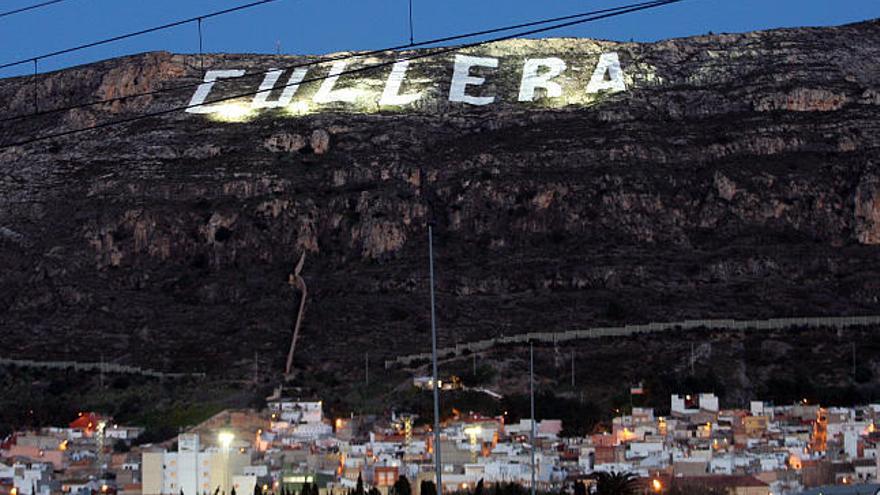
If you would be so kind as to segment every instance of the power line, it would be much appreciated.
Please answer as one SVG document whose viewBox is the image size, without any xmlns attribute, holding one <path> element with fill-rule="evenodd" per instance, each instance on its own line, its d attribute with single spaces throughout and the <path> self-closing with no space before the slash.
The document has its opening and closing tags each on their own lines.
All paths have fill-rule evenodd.
<svg viewBox="0 0 880 495">
<path fill-rule="evenodd" d="M 284 71 L 355 58 L 363 58 L 381 54 L 386 52 L 423 47 L 502 32 L 592 16 L 595 15 L 616 12 L 631 8 L 645 6 L 664 5 L 667 0 L 649 0 L 638 3 L 557 17 L 505 26 L 438 38 L 410 44 L 400 45 L 353 54 L 330 57 L 324 57 L 313 61 L 281 67 L 275 69 Z M 200 81 L 196 83 L 180 85 L 110 98 L 102 100 L 49 109 L 34 113 L 17 115 L 0 119 L 3 122 L 34 118 L 45 115 L 110 103 L 146 96 L 154 96 L 159 94 L 187 89 L 195 89 L 204 82 Z M 245 80 L 264 76 L 269 72 L 258 72 L 240 77 L 236 80 Z"/>
<path fill-rule="evenodd" d="M 274 2 L 279 0 L 260 0 L 254 2 L 186 19 L 176 21 L 162 25 L 120 35 L 56 51 L 3 64 L 0 64 L 0 69 L 16 66 L 36 60 L 40 60 L 114 42 L 190 23 L 247 9 L 261 5 Z"/>
<path fill-rule="evenodd" d="M 68 0 L 49 0 L 36 4 L 0 13 L 0 18 L 1 18 L 32 10 L 51 5 L 63 2 Z"/>
<path fill-rule="evenodd" d="M 605 9 L 606 13 L 541 28 L 523 31 L 487 40 L 475 42 L 458 46 L 437 49 L 429 53 L 423 53 L 357 68 L 343 71 L 335 76 L 351 75 L 389 66 L 401 61 L 412 61 L 436 56 L 482 45 L 537 34 L 640 11 L 681 2 L 685 0 L 655 0 L 655 1 L 632 4 L 613 9 Z M 292 83 L 264 90 L 252 91 L 215 99 L 196 104 L 183 105 L 163 110 L 94 125 L 31 138 L 22 141 L 1 145 L 0 149 L 28 144 L 40 141 L 132 122 L 201 106 L 228 101 L 288 87 L 294 84 L 304 84 L 329 79 L 329 75 L 304 79 L 296 83 Z M 536 21 L 524 25 L 534 25 L 543 23 L 543 21 Z M 500 28 L 484 32 L 488 32 L 511 29 Z M 358 56 L 366 56 L 370 52 Z M 571 17 L 581 17 L 576 15 Z M 348 56 L 342 58 L 352 58 Z"/>
<path fill-rule="evenodd" d="M 515 33 L 491 39 L 453 47 L 439 48 L 433 51 L 395 59 L 344 71 L 334 75 L 334 77 L 355 74 L 389 66 L 402 61 L 409 61 L 423 59 L 478 46 L 546 32 L 622 15 L 682 2 L 683 0 L 658 0 L 647 4 L 635 4 L 617 11 L 535 29 Z M 250 91 L 203 102 L 198 104 L 191 104 L 174 107 L 163 110 L 113 121 L 106 122 L 82 128 L 63 131 L 42 136 L 38 136 L 0 146 L 3 149 L 66 136 L 115 126 L 186 110 L 192 108 L 218 103 L 269 92 L 291 86 L 325 80 L 332 76 L 330 75 L 304 79 L 295 83 L 289 83 L 281 86 L 263 90 Z"/>
</svg>

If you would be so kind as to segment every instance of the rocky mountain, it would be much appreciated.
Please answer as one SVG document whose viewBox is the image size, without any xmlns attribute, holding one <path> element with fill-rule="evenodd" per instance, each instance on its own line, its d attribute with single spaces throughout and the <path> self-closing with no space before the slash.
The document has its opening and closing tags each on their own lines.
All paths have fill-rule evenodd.
<svg viewBox="0 0 880 495">
<path fill-rule="evenodd" d="M 383 53 L 302 67 L 322 59 L 309 56 L 140 54 L 42 75 L 0 80 L 0 142 L 8 144 L 128 118 L 121 124 L 0 149 L 0 321 L 3 357 L 118 362 L 169 371 L 204 371 L 213 376 L 236 377 L 250 372 L 256 352 L 264 367 L 281 373 L 300 296 L 287 279 L 302 253 L 309 296 L 295 367 L 342 377 L 361 372 L 366 351 L 377 359 L 429 349 L 426 224 L 434 220 L 440 345 L 511 333 L 688 319 L 880 314 L 880 20 L 839 27 L 701 36 L 646 44 L 569 39 L 513 40 L 455 51 Z M 148 95 L 59 112 L 28 114 L 142 93 Z"/>
</svg>

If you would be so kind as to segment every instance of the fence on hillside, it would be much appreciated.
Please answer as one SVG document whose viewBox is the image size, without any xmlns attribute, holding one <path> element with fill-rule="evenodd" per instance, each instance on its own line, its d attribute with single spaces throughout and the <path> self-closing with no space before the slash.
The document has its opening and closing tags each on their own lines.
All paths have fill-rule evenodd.
<svg viewBox="0 0 880 495">
<path fill-rule="evenodd" d="M 600 327 L 588 329 L 557 332 L 533 332 L 492 338 L 438 349 L 438 358 L 446 359 L 460 356 L 465 352 L 471 353 L 485 351 L 497 345 L 524 343 L 531 341 L 556 344 L 558 342 L 606 337 L 623 337 L 637 334 L 663 332 L 673 330 L 692 330 L 700 328 L 711 330 L 772 330 L 796 327 L 828 327 L 837 329 L 854 326 L 880 325 L 880 316 L 854 316 L 850 317 L 815 317 L 781 318 L 758 320 L 713 319 L 703 320 L 687 320 L 676 322 L 654 323 L 616 327 Z M 417 361 L 430 361 L 432 357 L 431 352 L 401 356 L 385 361 L 386 369 L 399 365 L 408 366 Z"/>
<path fill-rule="evenodd" d="M 169 373 L 146 369 L 135 366 L 123 365 L 113 363 L 101 362 L 96 362 L 85 363 L 73 361 L 41 361 L 0 358 L 0 366 L 8 366 L 41 369 L 46 369 L 69 370 L 87 372 L 92 371 L 97 372 L 123 374 L 131 374 L 161 379 L 200 378 L 205 378 L 205 373 Z"/>
</svg>

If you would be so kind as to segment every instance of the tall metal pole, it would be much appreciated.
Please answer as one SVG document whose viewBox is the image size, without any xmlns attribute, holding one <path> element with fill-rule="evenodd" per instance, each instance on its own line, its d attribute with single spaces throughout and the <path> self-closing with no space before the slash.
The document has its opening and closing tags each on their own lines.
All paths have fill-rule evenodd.
<svg viewBox="0 0 880 495">
<path fill-rule="evenodd" d="M 436 482 L 436 495 L 442 495 L 442 488 L 441 452 L 440 441 L 439 402 L 439 388 L 437 354 L 436 318 L 435 307 L 434 280 L 433 247 L 433 235 L 432 226 L 429 222 L 428 229 L 429 251 L 430 293 L 431 325 L 432 337 L 432 364 L 433 370 L 432 375 L 434 407 L 434 451 Z"/>
<path fill-rule="evenodd" d="M 851 342 L 852 354 L 852 372 L 854 378 L 856 374 L 856 346 L 855 342 Z"/>
<path fill-rule="evenodd" d="M 531 495 L 535 495 L 536 489 L 536 473 L 535 450 L 535 440 L 536 432 L 535 413 L 534 390 L 534 351 L 533 344 L 530 340 L 530 397 L 531 419 L 531 430 L 530 434 L 531 452 Z"/>
</svg>

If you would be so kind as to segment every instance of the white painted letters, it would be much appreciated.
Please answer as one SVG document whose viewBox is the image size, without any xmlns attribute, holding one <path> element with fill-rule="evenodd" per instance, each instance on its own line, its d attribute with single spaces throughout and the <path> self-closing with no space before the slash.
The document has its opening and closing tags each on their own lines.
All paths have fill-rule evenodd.
<svg viewBox="0 0 880 495">
<path fill-rule="evenodd" d="M 399 94 L 403 82 L 405 78 L 407 69 L 409 64 L 408 60 L 397 62 L 394 64 L 390 75 L 387 81 L 381 98 L 379 104 L 382 106 L 401 106 L 410 104 L 421 98 L 422 94 L 418 93 L 403 95 Z"/>
<path fill-rule="evenodd" d="M 525 62 L 518 100 L 522 102 L 529 102 L 534 101 L 536 88 L 544 88 L 546 91 L 546 97 L 553 98 L 562 96 L 563 92 L 560 84 L 551 80 L 560 75 L 566 68 L 566 64 L 562 59 L 556 58 L 544 58 L 542 59 L 529 59 Z M 539 74 L 539 68 L 544 67 L 548 69 L 543 74 Z"/>
<path fill-rule="evenodd" d="M 291 102 L 297 91 L 308 70 L 305 68 L 297 68 L 293 72 L 286 85 L 280 97 L 275 101 L 269 101 L 268 98 L 276 83 L 282 74 L 284 70 L 276 69 L 270 69 L 259 87 L 258 92 L 254 97 L 252 103 L 252 108 L 280 108 L 285 107 Z"/>
<path fill-rule="evenodd" d="M 199 85 L 190 101 L 186 112 L 200 114 L 209 114 L 214 111 L 211 107 L 207 107 L 203 105 L 207 98 L 217 79 L 224 78 L 231 78 L 240 77 L 245 74 L 245 70 L 239 69 L 233 69 L 231 70 L 210 70 L 205 73 L 204 82 Z"/>
<path fill-rule="evenodd" d="M 609 90 L 612 92 L 626 91 L 626 86 L 617 52 L 610 52 L 601 54 L 599 61 L 587 87 L 587 93 L 597 93 L 603 90 Z M 606 71 L 610 77 L 607 81 L 605 78 Z"/>
<path fill-rule="evenodd" d="M 223 78 L 239 78 L 246 75 L 245 69 L 208 70 L 193 94 L 186 112 L 197 114 L 217 114 L 225 119 L 224 112 L 256 114 L 253 110 L 287 108 L 290 114 L 314 113 L 314 104 L 309 111 L 303 112 L 297 109 L 309 109 L 309 103 L 326 104 L 338 102 L 337 108 L 359 112 L 375 112 L 392 107 L 407 107 L 427 99 L 446 98 L 450 101 L 479 106 L 489 105 L 500 100 L 526 102 L 553 99 L 553 106 L 590 103 L 596 99 L 585 94 L 608 94 L 629 90 L 617 51 L 598 54 L 584 54 L 584 60 L 543 55 L 539 58 L 529 58 L 514 54 L 504 55 L 504 76 L 495 84 L 487 85 L 487 73 L 492 74 L 501 66 L 500 58 L 455 54 L 451 80 L 447 86 L 443 80 L 426 81 L 419 76 L 417 89 L 409 87 L 407 76 L 415 78 L 409 71 L 411 60 L 386 60 L 372 67 L 391 67 L 390 73 L 356 69 L 358 75 L 340 84 L 340 76 L 352 73 L 348 60 L 338 60 L 324 65 L 325 69 L 316 71 L 303 67 L 287 69 L 272 68 L 253 74 L 254 79 L 263 76 L 260 84 L 241 82 L 214 87 Z M 424 64 L 431 74 L 438 75 L 445 72 L 438 57 Z M 225 104 L 211 104 L 211 94 L 215 101 L 223 98 Z M 234 102 L 225 100 L 236 93 L 241 93 Z M 308 83 L 308 96 L 302 94 L 302 86 Z M 371 59 L 362 66 L 367 69 L 376 59 Z M 514 60 L 522 61 L 520 67 L 514 67 Z M 504 95 L 500 91 L 509 91 L 514 94 Z M 447 87 L 448 94 L 440 95 Z M 520 68 L 523 72 L 513 75 Z"/>
<path fill-rule="evenodd" d="M 340 60 L 333 63 L 327 78 L 325 79 L 313 98 L 316 103 L 323 103 L 342 102 L 351 103 L 355 102 L 359 92 L 353 88 L 347 88 L 334 90 L 335 85 L 340 76 L 345 70 L 348 62 Z"/>
<path fill-rule="evenodd" d="M 470 71 L 471 67 L 477 66 L 493 68 L 497 68 L 499 62 L 497 58 L 475 57 L 463 55 L 456 55 L 454 66 L 454 71 L 450 90 L 449 101 L 456 102 L 461 102 L 479 106 L 491 104 L 495 101 L 495 96 L 480 97 L 470 96 L 466 94 L 467 86 L 477 86 L 481 85 L 485 82 L 485 78 L 470 75 Z"/>
</svg>

